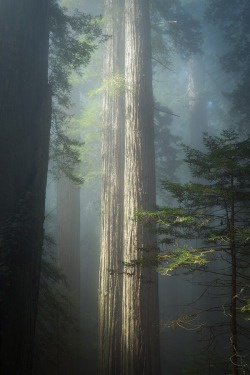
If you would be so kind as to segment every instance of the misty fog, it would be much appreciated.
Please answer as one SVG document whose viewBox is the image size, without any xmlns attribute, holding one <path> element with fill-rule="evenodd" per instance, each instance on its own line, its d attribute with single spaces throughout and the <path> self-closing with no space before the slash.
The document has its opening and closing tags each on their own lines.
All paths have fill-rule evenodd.
<svg viewBox="0 0 250 375">
<path fill-rule="evenodd" d="M 162 190 L 161 181 L 169 179 L 184 183 L 190 180 L 190 175 L 183 161 L 183 155 L 180 146 L 182 142 L 196 149 L 203 149 L 202 138 L 204 132 L 217 136 L 223 129 L 238 128 L 230 113 L 230 100 L 226 94 L 232 92 L 237 86 L 241 79 L 239 71 L 226 71 L 223 67 L 220 58 L 232 48 L 219 24 L 205 16 L 209 2 L 195 0 L 171 1 L 168 8 L 162 1 L 154 1 L 150 12 L 151 24 L 153 83 L 155 110 L 155 133 L 157 204 L 170 204 L 169 199 Z M 52 230 L 55 239 L 58 262 L 67 279 L 80 272 L 79 285 L 75 285 L 76 281 L 69 281 L 69 291 L 71 298 L 77 288 L 80 300 L 80 312 L 77 318 L 78 339 L 78 362 L 79 370 L 73 373 L 98 374 L 98 287 L 101 199 L 101 167 L 102 97 L 105 90 L 102 74 L 103 64 L 103 52 L 108 45 L 105 41 L 94 53 L 88 66 L 83 69 L 82 76 L 73 78 L 73 106 L 69 111 L 75 113 L 77 131 L 83 141 L 82 159 L 77 168 L 84 179 L 84 183 L 67 191 L 64 182 L 56 181 L 50 176 L 47 191 L 47 209 L 46 230 Z M 209 312 L 212 306 L 216 306 L 218 297 L 216 290 L 205 293 L 210 275 L 176 271 L 171 275 L 163 276 L 159 274 L 159 300 L 161 363 L 162 374 L 170 375 L 196 373 L 218 374 L 227 373 L 209 359 L 204 352 L 206 339 L 216 353 L 211 352 L 210 356 L 220 356 L 220 347 L 227 345 L 226 339 L 216 337 L 212 340 L 204 328 L 214 321 L 223 321 L 222 312 Z M 82 11 L 95 15 L 104 13 L 103 3 L 97 1 L 87 2 L 65 1 L 61 3 L 71 9 L 76 6 Z M 68 226 L 72 221 L 81 231 L 72 237 L 79 236 L 79 247 L 70 240 L 64 249 L 60 248 L 58 241 L 68 241 L 67 236 L 71 236 Z M 62 231 L 63 239 L 59 240 L 58 226 L 60 222 L 58 204 L 66 207 L 66 219 Z M 239 373 L 246 374 L 249 370 L 247 358 L 249 351 L 244 354 L 245 367 Z M 123 90 L 122 83 L 116 82 L 120 77 L 114 77 L 114 90 Z M 236 13 L 234 21 L 240 33 L 240 20 Z M 69 203 L 80 207 L 80 214 L 69 207 Z M 188 40 L 195 32 L 200 34 L 197 40 Z M 64 189 L 60 194 L 60 202 L 57 197 L 60 183 Z M 62 260 L 66 253 L 73 253 L 68 256 L 64 266 Z M 71 196 L 75 189 L 79 191 L 76 199 Z M 72 373 L 73 364 L 67 372 L 61 372 L 67 374 Z M 249 29 L 241 32 L 248 32 L 249 44 Z M 199 314 L 202 309 L 207 312 Z M 76 256 L 78 261 L 71 260 Z M 210 267 L 221 267 L 215 264 Z M 68 348 L 70 356 L 72 349 Z M 104 17 L 103 28 L 106 21 Z"/>
<path fill-rule="evenodd" d="M 228 94 L 236 89 L 241 79 L 241 73 L 237 70 L 227 71 L 220 60 L 232 47 L 222 26 L 223 14 L 220 21 L 213 21 L 212 17 L 206 16 L 209 1 L 183 0 L 169 2 L 169 7 L 162 1 L 153 2 L 150 12 L 151 28 L 153 85 L 155 108 L 155 137 L 157 205 L 171 204 L 171 200 L 162 189 L 161 181 L 168 179 L 183 183 L 190 181 L 191 176 L 183 160 L 184 156 L 180 144 L 184 143 L 196 149 L 203 150 L 202 137 L 204 132 L 216 136 L 224 129 L 234 128 L 247 135 L 248 128 L 240 129 L 230 111 L 232 104 Z M 68 192 L 64 182 L 57 181 L 50 174 L 47 188 L 46 221 L 46 231 L 52 231 L 55 242 L 55 250 L 59 265 L 68 280 L 70 299 L 77 292 L 80 301 L 75 302 L 81 311 L 76 314 L 76 329 L 79 333 L 75 339 L 78 343 L 75 374 L 85 373 L 89 375 L 98 373 L 98 293 L 100 253 L 101 178 L 101 139 L 103 115 L 103 96 L 106 89 L 103 79 L 103 53 L 107 46 L 107 40 L 93 53 L 90 63 L 83 69 L 81 77 L 73 75 L 73 105 L 70 109 L 70 113 L 74 113 L 77 131 L 84 143 L 81 153 L 81 161 L 76 169 L 84 177 L 84 183 L 76 188 L 72 185 Z M 193 374 L 214 374 L 231 373 L 229 369 L 223 369 L 219 358 L 224 356 L 222 348 L 228 345 L 228 338 L 218 337 L 208 327 L 223 322 L 223 313 L 215 308 L 220 301 L 217 291 L 207 288 L 211 276 L 203 272 L 191 273 L 186 270 L 177 270 L 166 276 L 159 274 L 159 321 L 161 354 L 161 373 L 166 375 Z M 83 2 L 65 1 L 61 2 L 70 10 L 76 7 L 81 11 L 95 15 L 103 14 L 105 10 L 101 1 Z M 69 223 L 73 223 L 80 231 L 77 235 L 80 244 L 76 245 L 66 238 L 73 235 L 68 232 Z M 116 76 L 110 84 L 110 90 L 124 90 L 121 76 Z M 250 352 L 247 348 L 242 358 L 245 364 L 239 371 L 240 375 L 249 373 L 248 357 Z M 58 204 L 66 209 L 65 224 L 60 223 Z M 249 28 L 240 30 L 240 16 L 235 14 L 235 22 L 238 32 L 247 32 L 249 41 Z M 74 356 L 71 345 L 75 348 L 76 342 L 68 344 L 66 339 L 66 357 Z M 70 368 L 66 365 L 57 373 L 70 374 L 75 366 L 71 364 Z M 80 271 L 79 285 L 69 279 Z M 69 241 L 65 248 L 60 248 L 58 241 Z M 58 225 L 65 225 L 61 230 L 63 238 L 59 240 Z M 223 265 L 215 263 L 211 266 L 214 272 Z M 59 187 L 61 184 L 63 189 L 58 202 Z M 77 212 L 70 208 L 69 204 L 76 205 Z M 74 190 L 78 191 L 76 198 L 71 198 Z M 62 260 L 67 252 L 66 265 Z M 101 25 L 105 29 L 105 15 Z M 196 40 L 192 39 L 195 33 L 199 33 Z"/>
<path fill-rule="evenodd" d="M 55 5 L 49 43 L 49 69 L 52 91 L 52 114 L 40 287 L 34 348 L 33 375 L 151 375 L 220 374 L 243 375 L 250 374 L 249 290 L 250 282 L 248 245 L 249 241 L 249 165 L 248 143 L 249 133 L 250 1 L 223 0 L 50 0 Z M 92 16 L 81 29 L 79 18 L 68 25 L 65 39 L 52 36 L 69 20 L 56 19 L 57 6 L 65 7 L 64 14 L 70 17 L 78 11 Z M 206 184 L 228 189 L 215 202 L 216 210 L 204 193 L 191 198 Z M 195 224 L 180 224 L 183 213 L 171 210 L 184 207 L 194 217 L 198 212 Z M 213 158 L 226 133 L 240 149 L 236 154 L 227 139 L 217 160 Z M 231 166 L 219 169 L 220 183 L 211 175 L 226 157 L 231 157 Z M 216 247 L 206 235 L 212 226 L 217 228 Z M 60 47 L 69 38 L 75 58 L 67 63 L 71 51 Z M 234 162 L 240 164 L 229 183 L 228 171 Z M 235 208 L 227 205 L 228 193 L 233 189 Z M 86 57 L 80 65 L 81 48 L 85 49 Z M 204 170 L 193 173 L 204 159 Z M 65 81 L 59 70 L 63 60 L 64 65 Z M 211 146 L 210 160 L 204 157 Z M 212 219 L 203 219 L 204 210 Z M 57 89 L 57 79 L 61 81 L 61 89 Z M 239 190 L 241 198 L 235 198 Z M 165 208 L 166 216 L 160 216 Z M 183 253 L 188 260 L 182 261 Z"/>
</svg>

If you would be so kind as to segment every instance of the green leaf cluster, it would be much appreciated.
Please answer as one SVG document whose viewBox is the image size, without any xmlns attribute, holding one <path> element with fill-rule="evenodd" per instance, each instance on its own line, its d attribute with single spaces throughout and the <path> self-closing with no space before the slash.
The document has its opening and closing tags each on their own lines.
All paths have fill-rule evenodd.
<svg viewBox="0 0 250 375">
<path fill-rule="evenodd" d="M 114 96 L 124 91 L 125 89 L 125 79 L 124 74 L 118 72 L 109 78 L 104 80 L 102 86 L 89 92 L 89 96 L 97 95 L 102 94 L 106 91 L 108 92 L 110 96 Z"/>
</svg>

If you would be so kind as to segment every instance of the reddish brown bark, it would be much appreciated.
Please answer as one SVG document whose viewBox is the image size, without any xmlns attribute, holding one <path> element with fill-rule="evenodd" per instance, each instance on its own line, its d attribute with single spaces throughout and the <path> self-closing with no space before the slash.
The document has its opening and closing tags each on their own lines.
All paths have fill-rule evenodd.
<svg viewBox="0 0 250 375">
<path fill-rule="evenodd" d="M 141 261 L 154 251 L 156 241 L 154 235 L 150 232 L 135 219 L 136 211 L 142 209 L 147 210 L 155 208 L 155 171 L 154 148 L 153 105 L 150 30 L 148 1 L 142 0 L 125 0 L 125 86 L 126 90 L 125 97 L 126 106 L 125 119 L 125 157 L 124 180 L 124 236 L 123 240 L 124 262 L 128 264 L 132 261 Z M 147 267 L 143 265 L 125 267 L 123 284 L 122 329 L 123 374 L 129 375 L 144 374 L 152 375 L 160 374 L 159 355 L 159 327 L 158 304 L 158 281 L 156 272 L 151 267 Z"/>
<path fill-rule="evenodd" d="M 124 37 L 123 18 L 123 0 L 106 0 L 105 5 L 107 21 L 106 34 L 111 36 L 105 44 L 104 63 L 104 81 L 106 85 L 103 108 L 102 151 L 102 181 L 101 204 L 101 248 L 99 282 L 99 328 L 100 350 L 100 374 L 122 374 L 121 361 L 121 320 L 122 276 L 121 271 L 123 224 L 123 189 L 124 127 L 124 87 L 114 87 L 114 81 L 123 78 Z"/>
</svg>

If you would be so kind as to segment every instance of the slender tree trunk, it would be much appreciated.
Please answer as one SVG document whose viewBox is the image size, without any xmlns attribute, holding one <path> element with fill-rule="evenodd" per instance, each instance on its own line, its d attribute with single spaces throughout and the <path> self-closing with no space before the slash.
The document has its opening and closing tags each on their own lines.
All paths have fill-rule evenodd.
<svg viewBox="0 0 250 375">
<path fill-rule="evenodd" d="M 126 89 L 125 98 L 126 103 L 125 122 L 125 160 L 124 183 L 124 236 L 123 240 L 124 252 L 124 262 L 128 264 L 133 260 L 137 261 L 153 253 L 156 246 L 155 236 L 135 220 L 136 211 L 140 209 L 146 210 L 155 208 L 155 183 L 153 109 L 150 32 L 148 1 L 142 0 L 125 0 L 125 85 Z M 147 375 L 160 375 L 159 356 L 159 328 L 158 305 L 158 281 L 156 271 L 143 265 L 127 266 L 124 271 L 123 292 L 122 340 L 123 370 L 122 375 Z"/>
<path fill-rule="evenodd" d="M 237 306 L 237 261 L 235 241 L 235 217 L 234 213 L 235 205 L 234 199 L 232 196 L 231 209 L 230 231 L 231 235 L 230 243 L 231 265 L 231 295 L 230 308 L 231 312 L 230 317 L 230 330 L 231 336 L 230 338 L 231 354 L 230 358 L 232 375 L 238 375 L 238 337 Z M 231 190 L 235 189 L 234 185 L 234 181 L 232 177 L 231 182 Z"/>
<path fill-rule="evenodd" d="M 238 328 L 237 319 L 237 277 L 236 272 L 237 274 L 237 268 L 236 251 L 234 242 L 233 241 L 230 245 L 231 257 L 231 271 L 232 269 L 231 278 L 231 310 L 230 327 L 231 335 L 230 339 L 231 353 L 230 359 L 231 363 L 232 375 L 238 375 L 238 341 L 237 326 Z"/>
<path fill-rule="evenodd" d="M 50 120 L 50 97 L 48 87 L 48 0 L 33 1 L 29 0 L 1 0 L 0 5 L 0 162 L 0 174 L 1 178 L 0 195 L 0 316 L 0 373 L 6 375 L 29 375 L 31 372 L 35 323 L 40 273 L 40 265 L 43 234 L 44 206 L 48 159 L 48 151 Z"/>
<path fill-rule="evenodd" d="M 122 251 L 123 211 L 123 179 L 124 129 L 124 96 L 122 87 L 116 86 L 116 82 L 122 81 L 123 71 L 124 43 L 123 30 L 123 0 L 105 0 L 107 23 L 106 33 L 109 37 L 105 45 L 104 54 L 104 79 L 106 86 L 104 97 L 104 114 L 102 134 L 102 180 L 101 203 L 101 249 L 99 283 L 99 327 L 100 349 L 100 374 L 122 374 L 121 365 L 121 311 L 122 277 L 121 271 Z"/>
<path fill-rule="evenodd" d="M 67 332 L 67 327 L 59 327 L 59 329 L 65 329 L 67 337 L 68 348 L 66 348 L 68 352 L 65 357 L 65 353 L 59 353 L 58 370 L 58 375 L 79 375 L 80 371 L 79 366 L 79 351 L 80 339 L 79 335 L 80 329 L 80 189 L 76 186 L 67 178 L 65 177 L 58 181 L 57 200 L 57 215 L 58 221 L 56 246 L 57 244 L 59 266 L 66 277 L 70 294 L 70 299 L 68 307 L 68 315 L 72 323 L 71 331 Z M 59 326 L 60 324 L 60 313 L 59 315 Z"/>
<path fill-rule="evenodd" d="M 81 256 L 82 260 L 81 265 L 81 358 L 80 356 L 82 373 L 85 373 L 89 375 L 97 375 L 98 371 L 99 361 L 97 359 L 99 355 L 98 328 L 97 324 L 98 316 L 98 284 L 99 280 L 96 276 L 99 270 L 99 244 L 100 240 L 99 229 L 100 213 L 96 206 L 96 198 L 99 194 L 100 187 L 95 178 L 91 182 L 85 183 L 81 192 L 81 206 L 85 208 L 81 215 L 82 224 L 81 225 L 81 238 L 82 242 L 81 251 Z"/>
</svg>

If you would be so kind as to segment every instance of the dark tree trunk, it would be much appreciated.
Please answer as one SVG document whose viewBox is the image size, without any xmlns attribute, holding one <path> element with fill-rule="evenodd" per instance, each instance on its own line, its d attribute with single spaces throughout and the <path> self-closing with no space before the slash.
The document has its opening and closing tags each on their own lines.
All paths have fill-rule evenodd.
<svg viewBox="0 0 250 375">
<path fill-rule="evenodd" d="M 27 375 L 31 373 L 34 334 L 40 271 L 40 264 L 43 235 L 44 207 L 47 170 L 51 102 L 48 87 L 48 4 L 47 0 L 2 0 L 0 4 L 0 174 L 1 178 L 0 191 L 0 307 L 0 373 L 6 375 Z"/>
</svg>

